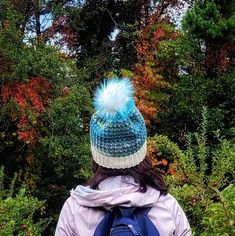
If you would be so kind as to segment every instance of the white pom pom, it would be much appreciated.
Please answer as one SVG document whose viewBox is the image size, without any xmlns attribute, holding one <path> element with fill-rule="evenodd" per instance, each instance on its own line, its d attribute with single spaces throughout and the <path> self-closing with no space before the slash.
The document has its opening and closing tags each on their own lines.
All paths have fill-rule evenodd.
<svg viewBox="0 0 235 236">
<path fill-rule="evenodd" d="M 117 112 L 123 114 L 125 114 L 134 105 L 133 94 L 134 90 L 132 84 L 129 79 L 125 78 L 126 79 L 114 79 L 106 81 L 101 85 L 101 87 L 96 90 L 94 101 L 95 106 L 97 111 L 99 111 L 103 116 L 107 116 L 116 114 Z"/>
</svg>

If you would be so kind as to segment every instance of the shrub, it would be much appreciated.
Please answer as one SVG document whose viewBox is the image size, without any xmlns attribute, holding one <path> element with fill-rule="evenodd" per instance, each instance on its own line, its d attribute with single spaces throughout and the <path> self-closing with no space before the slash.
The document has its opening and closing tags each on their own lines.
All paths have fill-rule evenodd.
<svg viewBox="0 0 235 236">
<path fill-rule="evenodd" d="M 225 188 L 232 182 L 234 182 L 235 166 L 235 146 L 233 142 L 219 137 L 218 132 L 215 136 L 217 137 L 217 142 L 210 146 L 207 135 L 207 109 L 204 107 L 202 114 L 202 122 L 198 132 L 189 134 L 187 136 L 187 144 L 183 150 L 181 149 L 167 138 L 163 139 L 162 136 L 155 136 L 156 140 L 160 139 L 162 144 L 155 147 L 161 152 L 164 153 L 171 153 L 170 158 L 174 155 L 174 160 L 172 166 L 174 173 L 165 177 L 170 186 L 170 193 L 175 196 L 184 209 L 189 219 L 190 223 L 195 235 L 205 232 L 217 232 L 217 228 L 213 228 L 216 217 L 219 218 L 223 215 L 222 219 L 227 218 L 225 210 L 218 212 L 212 217 L 213 210 L 220 208 L 224 206 L 224 195 L 228 196 L 225 201 L 228 206 L 232 206 L 234 201 L 231 196 L 233 196 L 233 187 Z M 231 225 L 231 219 L 229 220 L 223 221 L 221 232 L 230 232 Z M 231 234 L 223 234 L 227 236 Z M 165 145 L 162 141 L 165 140 Z M 231 214 L 233 211 L 231 208 Z"/>
<path fill-rule="evenodd" d="M 44 207 L 45 201 L 40 201 L 32 196 L 28 195 L 26 190 L 23 186 L 15 195 L 14 193 L 14 185 L 15 179 L 13 179 L 10 189 L 6 189 L 2 186 L 4 186 L 4 172 L 2 167 L 0 170 L 0 235 L 4 236 L 11 235 L 15 235 L 24 236 L 22 235 L 34 236 L 41 235 L 41 233 L 47 225 L 49 223 L 48 219 L 43 219 L 41 218 L 44 212 Z M 35 221 L 35 216 L 37 216 L 37 221 Z"/>
<path fill-rule="evenodd" d="M 88 117 L 90 116 L 91 106 L 88 91 L 82 86 L 74 85 L 70 87 L 66 87 L 66 94 L 51 101 L 49 108 L 45 111 L 43 119 L 48 121 L 48 123 L 41 132 L 41 140 L 40 138 L 41 148 L 38 149 L 41 150 L 46 158 L 53 166 L 59 178 L 68 183 L 65 185 L 76 184 L 73 178 L 77 179 L 84 177 L 79 175 L 81 170 L 88 166 L 91 155 L 90 152 L 90 147 L 88 133 Z"/>
<path fill-rule="evenodd" d="M 217 193 L 219 198 L 219 202 L 213 203 L 206 209 L 205 215 L 202 222 L 205 226 L 207 231 L 201 234 L 202 236 L 213 235 L 217 236 L 224 235 L 235 235 L 235 203 L 234 199 L 235 193 L 235 188 L 234 184 L 230 184 L 230 185 L 220 192 L 218 190 Z"/>
</svg>

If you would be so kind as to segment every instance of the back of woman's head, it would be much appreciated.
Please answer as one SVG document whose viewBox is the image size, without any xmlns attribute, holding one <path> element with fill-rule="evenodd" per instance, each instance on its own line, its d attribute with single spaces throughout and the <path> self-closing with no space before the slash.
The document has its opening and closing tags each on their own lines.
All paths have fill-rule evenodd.
<svg viewBox="0 0 235 236">
<path fill-rule="evenodd" d="M 92 116 L 90 123 L 90 134 L 91 148 L 93 160 L 93 164 L 94 177 L 90 180 L 90 187 L 96 189 L 101 181 L 109 177 L 121 175 L 133 177 L 140 187 L 140 191 L 145 192 L 148 185 L 153 187 L 165 194 L 167 189 L 163 181 L 162 174 L 159 170 L 153 167 L 150 159 L 146 157 L 147 151 L 147 131 L 143 117 L 135 105 L 135 102 L 133 97 L 134 89 L 130 80 L 126 78 L 122 79 L 115 78 L 110 80 L 105 81 L 101 86 L 96 89 L 94 98 L 95 112 Z"/>
</svg>

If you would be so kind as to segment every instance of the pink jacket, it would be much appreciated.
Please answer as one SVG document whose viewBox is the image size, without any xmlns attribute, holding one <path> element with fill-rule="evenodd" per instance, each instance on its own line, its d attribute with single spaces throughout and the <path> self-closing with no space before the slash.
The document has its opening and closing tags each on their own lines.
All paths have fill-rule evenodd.
<svg viewBox="0 0 235 236">
<path fill-rule="evenodd" d="M 93 190 L 88 187 L 78 185 L 76 189 L 71 191 L 71 196 L 66 201 L 61 211 L 56 230 L 55 236 L 92 236 L 97 226 L 104 216 L 104 212 L 95 207 L 105 207 L 106 209 L 110 209 L 115 206 L 134 207 L 152 207 L 148 214 L 149 218 L 156 226 L 161 236 L 190 236 L 192 235 L 189 224 L 184 212 L 175 199 L 169 194 L 160 196 L 160 192 L 150 187 L 148 187 L 147 193 L 142 193 L 138 191 L 138 186 L 131 177 L 116 176 L 116 177 L 108 178 L 100 183 L 99 188 L 101 190 Z"/>
</svg>

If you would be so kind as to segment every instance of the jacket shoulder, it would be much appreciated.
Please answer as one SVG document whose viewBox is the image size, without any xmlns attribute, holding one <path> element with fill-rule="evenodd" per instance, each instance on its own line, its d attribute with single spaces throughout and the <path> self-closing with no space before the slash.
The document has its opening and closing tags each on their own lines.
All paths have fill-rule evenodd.
<svg viewBox="0 0 235 236">
<path fill-rule="evenodd" d="M 163 195 L 162 194 L 159 198 L 159 203 L 164 204 L 167 208 L 172 209 L 180 205 L 179 204 L 178 202 L 172 195 L 168 193 L 169 194 Z"/>
<path fill-rule="evenodd" d="M 171 194 L 166 194 L 168 195 L 161 195 L 159 199 L 159 203 L 166 207 L 170 213 L 175 224 L 176 229 L 175 230 L 175 234 L 173 235 L 179 236 L 177 235 L 191 236 L 192 234 L 189 223 L 184 211 L 183 210 L 178 202 Z"/>
</svg>

